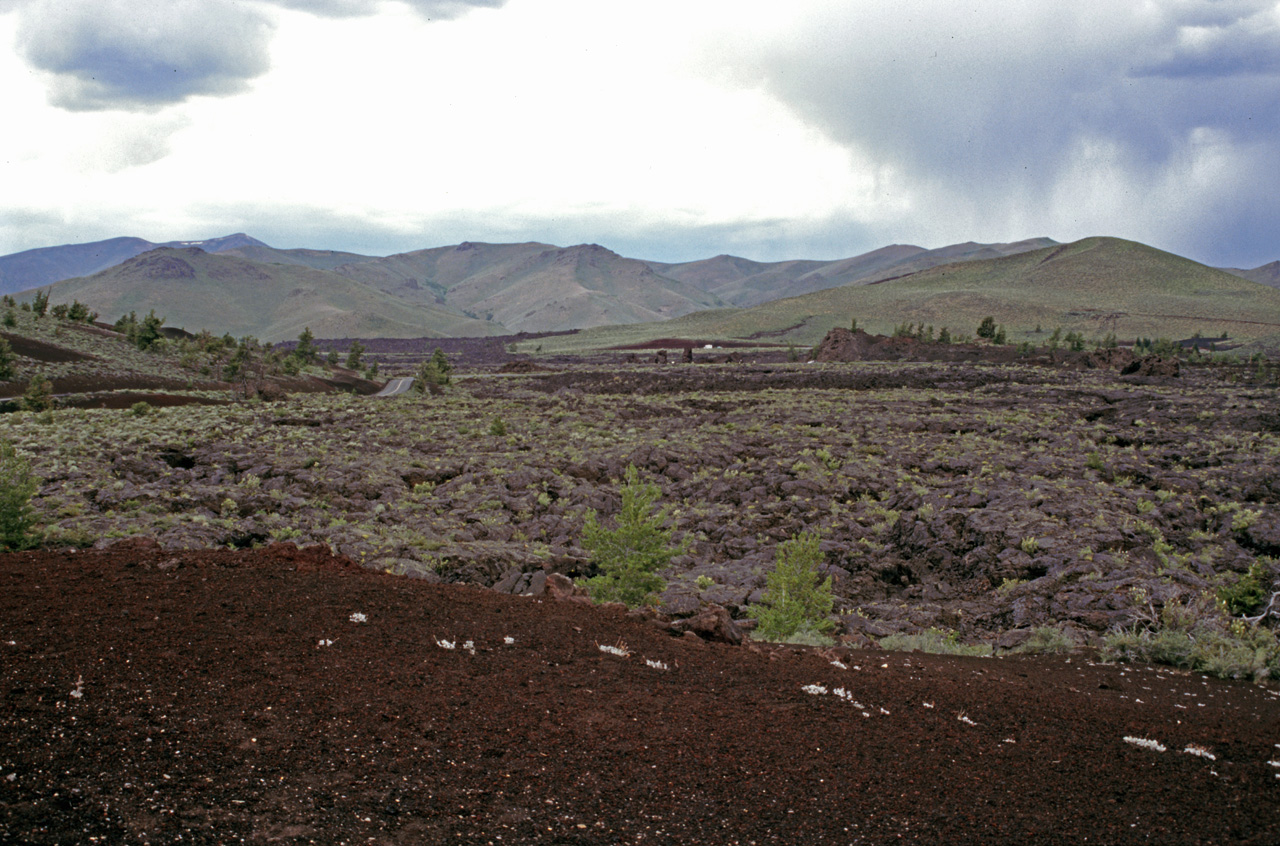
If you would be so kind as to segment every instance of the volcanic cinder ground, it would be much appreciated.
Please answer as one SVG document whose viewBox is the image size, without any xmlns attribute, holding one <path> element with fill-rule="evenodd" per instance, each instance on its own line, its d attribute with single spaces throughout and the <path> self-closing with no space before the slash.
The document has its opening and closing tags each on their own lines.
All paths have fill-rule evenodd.
<svg viewBox="0 0 1280 846">
<path fill-rule="evenodd" d="M 1275 689 L 1150 667 L 1099 665 L 1086 653 L 1052 657 L 952 658 L 885 651 L 725 645 L 672 635 L 621 610 L 372 573 L 319 548 L 278 544 L 259 551 L 182 551 L 126 540 L 106 550 L 25 553 L 0 556 L 0 841 L 8 843 L 518 843 L 608 844 L 623 843 L 1275 843 L 1280 837 L 1280 705 Z"/>
</svg>

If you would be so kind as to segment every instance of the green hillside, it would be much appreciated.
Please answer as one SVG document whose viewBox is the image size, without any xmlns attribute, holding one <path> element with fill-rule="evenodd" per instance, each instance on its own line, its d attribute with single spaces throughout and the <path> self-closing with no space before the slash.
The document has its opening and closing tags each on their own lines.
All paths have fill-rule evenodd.
<svg viewBox="0 0 1280 846">
<path fill-rule="evenodd" d="M 544 339 L 547 352 L 560 346 L 608 346 L 666 337 L 780 340 L 812 345 L 834 326 L 847 326 L 854 317 L 867 332 L 890 333 L 897 324 L 911 322 L 949 328 L 953 334 L 970 334 L 987 314 L 1008 328 L 1010 340 L 1035 339 L 1037 325 L 1047 332 L 1057 327 L 1098 338 L 1113 331 L 1121 340 L 1148 337 L 1230 336 L 1235 341 L 1257 341 L 1280 333 L 1280 291 L 1138 243 L 1111 238 L 1090 239 L 994 259 L 948 264 L 878 284 L 847 286 L 775 301 L 748 309 L 706 311 L 656 325 L 581 333 L 570 340 Z"/>
<path fill-rule="evenodd" d="M 334 274 L 299 265 L 264 264 L 230 256 L 211 254 L 196 248 L 166 248 L 150 251 L 92 276 L 62 281 L 47 288 L 52 303 L 81 300 L 109 321 L 132 311 L 142 315 L 152 310 L 166 318 L 167 325 L 236 336 L 251 335 L 265 341 L 293 340 L 307 326 L 319 337 L 427 337 L 499 334 L 502 328 L 438 308 L 408 302 Z"/>
<path fill-rule="evenodd" d="M 442 304 L 463 313 L 502 324 L 510 332 L 540 332 L 660 320 L 723 304 L 715 295 L 658 274 L 644 262 L 623 257 L 595 244 L 562 248 L 536 243 L 498 245 L 466 243 L 455 246 L 419 251 L 339 267 L 336 272 L 409 301 Z"/>
</svg>

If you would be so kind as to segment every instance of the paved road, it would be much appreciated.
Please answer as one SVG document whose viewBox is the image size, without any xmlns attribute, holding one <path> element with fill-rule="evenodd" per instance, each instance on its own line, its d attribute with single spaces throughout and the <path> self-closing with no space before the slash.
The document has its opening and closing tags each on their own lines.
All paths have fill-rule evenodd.
<svg viewBox="0 0 1280 846">
<path fill-rule="evenodd" d="M 395 396 L 408 392 L 414 383 L 414 377 L 397 377 L 389 380 L 384 388 L 374 396 L 383 397 Z"/>
</svg>

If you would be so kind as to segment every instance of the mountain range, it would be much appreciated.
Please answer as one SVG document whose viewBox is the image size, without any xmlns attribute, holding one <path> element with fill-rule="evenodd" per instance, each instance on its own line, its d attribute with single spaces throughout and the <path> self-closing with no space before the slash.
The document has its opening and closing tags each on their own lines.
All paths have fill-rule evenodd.
<svg viewBox="0 0 1280 846">
<path fill-rule="evenodd" d="M 758 262 L 728 254 L 693 262 L 668 263 L 626 258 L 596 244 L 564 248 L 544 243 L 492 244 L 471 242 L 380 257 L 316 249 L 277 249 L 243 233 L 202 241 L 154 243 L 137 237 L 45 248 L 0 257 L 0 293 L 23 294 L 46 288 L 53 302 L 83 301 L 109 320 L 129 312 L 157 311 L 170 325 L 275 341 L 293 338 L 306 326 L 320 337 L 423 337 L 545 332 L 658 323 L 680 317 L 695 324 L 754 327 L 748 334 L 817 326 L 812 317 L 840 300 L 892 303 L 900 318 L 937 312 L 941 318 L 957 308 L 931 293 L 935 306 L 896 301 L 889 293 L 921 295 L 930 280 L 1004 276 L 1013 257 L 1043 254 L 1060 258 L 1067 247 L 1045 237 L 1004 244 L 963 243 L 931 250 L 911 245 L 892 245 L 847 259 Z M 1109 276 L 1121 289 L 1140 276 L 1144 284 L 1170 277 L 1235 277 L 1148 247 L 1138 262 L 1119 239 L 1096 239 L 1088 261 L 1091 267 L 1112 258 L 1128 268 L 1128 276 Z M 1228 271 L 1259 284 L 1280 284 L 1280 262 L 1254 269 Z M 1057 300 L 1012 284 L 999 296 L 1020 301 L 1018 308 L 1030 315 L 1025 299 Z M 1120 292 L 1094 289 L 1088 308 Z M 967 268 L 964 275 L 944 268 Z M 860 308 L 854 301 L 839 308 Z"/>
</svg>

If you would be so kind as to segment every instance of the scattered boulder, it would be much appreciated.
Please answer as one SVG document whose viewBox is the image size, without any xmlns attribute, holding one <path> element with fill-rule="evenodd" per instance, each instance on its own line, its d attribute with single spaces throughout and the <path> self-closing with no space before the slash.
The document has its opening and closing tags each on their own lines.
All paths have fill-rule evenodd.
<svg viewBox="0 0 1280 846">
<path fill-rule="evenodd" d="M 1132 361 L 1120 370 L 1121 376 L 1145 379 L 1157 379 L 1174 378 L 1180 376 L 1180 364 L 1178 358 L 1165 358 L 1157 356 L 1148 356 Z"/>
<path fill-rule="evenodd" d="M 732 619 L 726 609 L 720 606 L 712 605 L 705 608 L 694 616 L 676 621 L 670 625 L 671 631 L 686 634 L 691 633 L 704 640 L 725 643 L 732 645 L 740 645 L 743 640 L 743 633 Z"/>
<path fill-rule="evenodd" d="M 557 601 L 580 601 L 591 602 L 587 589 L 560 573 L 553 572 L 545 575 L 543 580 L 545 596 Z"/>
</svg>

